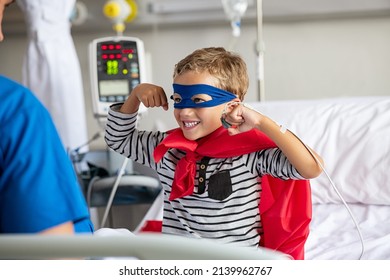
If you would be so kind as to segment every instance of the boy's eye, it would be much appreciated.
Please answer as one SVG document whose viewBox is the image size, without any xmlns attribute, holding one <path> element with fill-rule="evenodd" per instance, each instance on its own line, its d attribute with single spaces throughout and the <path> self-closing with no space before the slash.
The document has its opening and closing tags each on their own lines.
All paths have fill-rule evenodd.
<svg viewBox="0 0 390 280">
<path fill-rule="evenodd" d="M 203 99 L 198 97 L 196 97 L 192 99 L 193 102 L 197 104 L 200 103 L 207 101 Z"/>
<path fill-rule="evenodd" d="M 194 103 L 197 104 L 212 100 L 212 97 L 210 95 L 206 94 L 198 94 L 196 95 L 195 95 L 191 98 Z"/>
<path fill-rule="evenodd" d="M 174 102 L 175 103 L 180 103 L 182 100 L 183 99 L 179 96 L 177 95 L 173 95 L 170 97 Z"/>
</svg>

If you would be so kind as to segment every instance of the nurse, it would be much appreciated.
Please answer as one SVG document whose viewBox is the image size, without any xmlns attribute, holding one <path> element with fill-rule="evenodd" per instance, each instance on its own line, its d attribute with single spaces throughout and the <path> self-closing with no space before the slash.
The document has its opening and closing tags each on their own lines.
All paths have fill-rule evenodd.
<svg viewBox="0 0 390 280">
<path fill-rule="evenodd" d="M 12 80 L 0 75 L 0 233 L 31 233 L 54 234 L 92 233 L 93 229 L 86 203 L 73 168 L 60 139 L 58 133 L 48 112 L 36 98 L 31 91 Z M 1 27 L 3 14 L 7 6 L 15 1 L 7 0 L 0 0 L 0 42 L 4 39 Z"/>
</svg>

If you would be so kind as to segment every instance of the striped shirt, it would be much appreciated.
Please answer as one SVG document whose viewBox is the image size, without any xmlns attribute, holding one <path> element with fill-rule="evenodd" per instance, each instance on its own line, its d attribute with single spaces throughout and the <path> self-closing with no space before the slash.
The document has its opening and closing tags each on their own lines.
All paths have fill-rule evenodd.
<svg viewBox="0 0 390 280">
<path fill-rule="evenodd" d="M 136 128 L 137 114 L 124 114 L 119 112 L 120 104 L 112 106 L 108 114 L 105 137 L 107 145 L 117 152 L 139 163 L 156 170 L 162 185 L 164 193 L 163 233 L 180 235 L 189 237 L 213 239 L 225 243 L 232 243 L 242 246 L 258 246 L 262 229 L 259 211 L 259 205 L 261 197 L 261 177 L 266 174 L 283 179 L 303 179 L 278 148 L 263 150 L 248 154 L 230 158 L 210 158 L 206 163 L 204 159 L 197 162 L 196 167 L 194 194 L 170 201 L 169 197 L 177 163 L 186 153 L 177 149 L 170 149 L 158 163 L 154 162 L 153 155 L 154 148 L 168 135 L 163 132 L 141 131 Z"/>
</svg>

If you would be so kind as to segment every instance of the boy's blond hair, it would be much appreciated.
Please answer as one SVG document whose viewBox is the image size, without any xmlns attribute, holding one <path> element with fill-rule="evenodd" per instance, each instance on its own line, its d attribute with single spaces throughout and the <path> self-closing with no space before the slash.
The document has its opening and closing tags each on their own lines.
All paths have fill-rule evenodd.
<svg viewBox="0 0 390 280">
<path fill-rule="evenodd" d="M 219 84 L 215 85 L 217 87 L 237 95 L 241 101 L 243 100 L 249 85 L 249 79 L 246 64 L 242 58 L 238 55 L 228 51 L 221 47 L 210 47 L 196 50 L 180 61 L 175 65 L 173 77 L 174 78 L 188 71 L 193 71 L 201 73 L 206 71 L 217 79 Z"/>
</svg>

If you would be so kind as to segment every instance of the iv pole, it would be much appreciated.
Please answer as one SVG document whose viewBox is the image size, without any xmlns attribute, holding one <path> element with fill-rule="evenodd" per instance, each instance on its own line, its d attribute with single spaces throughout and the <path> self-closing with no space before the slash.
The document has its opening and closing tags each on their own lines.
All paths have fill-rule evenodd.
<svg viewBox="0 0 390 280">
<path fill-rule="evenodd" d="M 261 101 L 265 101 L 265 97 L 264 76 L 264 54 L 265 48 L 263 40 L 262 27 L 263 16 L 262 7 L 262 0 L 257 0 L 257 40 L 256 44 L 257 64 L 257 78 L 258 96 L 258 100 Z"/>
</svg>

